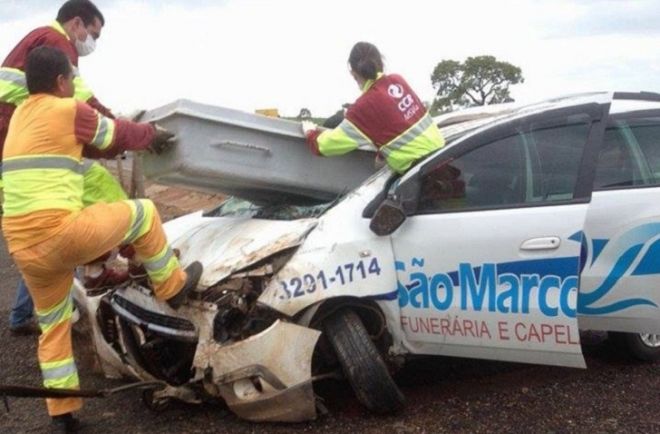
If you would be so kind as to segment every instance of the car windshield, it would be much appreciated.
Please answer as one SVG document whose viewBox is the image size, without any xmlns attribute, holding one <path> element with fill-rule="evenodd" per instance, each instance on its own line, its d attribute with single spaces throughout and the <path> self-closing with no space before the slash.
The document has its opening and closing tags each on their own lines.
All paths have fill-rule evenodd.
<svg viewBox="0 0 660 434">
<path fill-rule="evenodd" d="M 204 217 L 242 217 L 272 220 L 293 220 L 305 218 L 314 218 L 319 216 L 335 204 L 337 200 L 321 204 L 304 206 L 298 205 L 292 205 L 283 203 L 279 204 L 256 204 L 247 200 L 236 197 L 230 197 L 214 209 L 205 213 Z"/>
</svg>

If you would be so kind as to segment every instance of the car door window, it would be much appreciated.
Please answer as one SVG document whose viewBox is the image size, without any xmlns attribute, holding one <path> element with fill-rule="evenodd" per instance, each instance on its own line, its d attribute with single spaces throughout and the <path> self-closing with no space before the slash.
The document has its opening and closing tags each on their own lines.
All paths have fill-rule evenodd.
<svg viewBox="0 0 660 434">
<path fill-rule="evenodd" d="M 641 152 L 642 161 L 640 161 L 641 167 L 649 171 L 648 176 L 645 183 L 649 185 L 660 185 L 660 118 L 646 118 L 644 119 L 638 119 L 630 123 L 629 127 L 637 145 Z"/>
<path fill-rule="evenodd" d="M 559 125 L 531 125 L 527 132 L 519 132 L 476 148 L 432 170 L 423 178 L 418 211 L 423 213 L 490 208 L 502 208 L 571 200 L 575 189 L 583 150 L 588 138 L 590 124 L 586 116 L 567 119 Z"/>
<path fill-rule="evenodd" d="M 626 124 L 619 123 L 606 129 L 597 165 L 594 184 L 594 189 L 616 188 L 627 187 L 642 184 L 643 182 L 639 169 L 634 160 L 633 155 L 632 143 L 626 139 L 626 131 L 628 128 Z"/>
<path fill-rule="evenodd" d="M 614 122 L 607 128 L 599 157 L 594 184 L 594 189 L 610 189 L 660 185 L 660 118 L 635 118 L 631 119 L 621 119 Z"/>
<path fill-rule="evenodd" d="M 583 151 L 588 138 L 590 124 L 586 120 L 580 121 L 579 117 L 570 120 L 570 124 L 559 127 L 538 127 L 532 133 L 525 135 L 532 156 L 535 149 L 538 160 L 536 165 L 532 167 L 533 179 L 532 194 L 527 196 L 526 202 L 547 202 L 567 200 L 573 199 L 573 195 L 576 184 Z"/>
</svg>

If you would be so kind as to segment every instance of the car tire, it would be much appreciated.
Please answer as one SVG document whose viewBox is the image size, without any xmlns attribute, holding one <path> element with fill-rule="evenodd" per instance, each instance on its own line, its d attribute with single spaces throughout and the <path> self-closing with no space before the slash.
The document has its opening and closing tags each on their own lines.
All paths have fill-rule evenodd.
<svg viewBox="0 0 660 434">
<path fill-rule="evenodd" d="M 656 334 L 625 333 L 619 332 L 610 332 L 609 336 L 611 340 L 627 353 L 636 359 L 643 361 L 655 361 L 660 360 L 660 335 Z"/>
<path fill-rule="evenodd" d="M 324 321 L 324 331 L 335 352 L 344 374 L 355 393 L 358 400 L 371 411 L 382 414 L 395 412 L 403 408 L 405 398 L 393 380 L 386 365 L 358 315 L 349 308 L 342 308 Z"/>
</svg>

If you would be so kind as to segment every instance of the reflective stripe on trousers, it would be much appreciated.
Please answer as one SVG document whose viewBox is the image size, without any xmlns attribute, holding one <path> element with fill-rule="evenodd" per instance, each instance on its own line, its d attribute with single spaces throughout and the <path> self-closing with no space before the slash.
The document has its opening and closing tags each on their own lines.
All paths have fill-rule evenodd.
<svg viewBox="0 0 660 434">
<path fill-rule="evenodd" d="M 42 333 L 48 333 L 53 328 L 63 322 L 71 319 L 73 311 L 73 303 L 70 295 L 56 305 L 49 309 L 45 310 L 37 310 L 37 314 L 38 320 Z"/>
<path fill-rule="evenodd" d="M 64 297 L 49 308 L 37 307 L 36 311 L 38 320 L 42 333 L 39 339 L 39 364 L 42 374 L 44 387 L 56 389 L 79 389 L 79 377 L 71 346 L 71 321 L 73 310 L 73 302 L 71 289 L 65 292 L 63 287 L 53 289 L 60 294 L 64 293 Z M 65 399 L 47 399 L 48 411 L 51 416 L 68 413 L 79 409 L 82 405 L 82 400 L 77 398 L 67 398 Z M 31 294 L 38 305 L 42 305 L 43 301 L 42 296 L 46 295 L 41 291 Z"/>
<path fill-rule="evenodd" d="M 158 254 L 150 258 L 143 259 L 143 264 L 152 282 L 158 283 L 167 280 L 179 265 L 178 259 L 177 259 L 169 245 L 166 245 Z"/>
<path fill-rule="evenodd" d="M 40 363 L 40 367 L 42 372 L 44 386 L 48 388 L 71 389 L 79 388 L 79 381 L 77 369 L 74 358 L 70 357 L 60 361 L 55 361 Z"/>
<path fill-rule="evenodd" d="M 153 222 L 154 215 L 156 211 L 153 202 L 147 199 L 140 199 L 136 200 L 125 201 L 131 209 L 131 223 L 128 231 L 123 241 L 126 243 L 133 243 L 149 231 Z"/>
</svg>

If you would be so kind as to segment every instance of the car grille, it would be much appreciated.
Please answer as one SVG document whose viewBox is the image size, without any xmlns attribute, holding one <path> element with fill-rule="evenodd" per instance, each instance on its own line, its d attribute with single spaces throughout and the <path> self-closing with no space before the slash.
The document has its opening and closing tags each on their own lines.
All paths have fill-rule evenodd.
<svg viewBox="0 0 660 434">
<path fill-rule="evenodd" d="M 197 334 L 194 324 L 187 320 L 150 311 L 139 306 L 116 294 L 112 298 L 112 306 L 115 313 L 124 319 L 137 325 L 144 326 L 149 330 L 159 334 L 163 334 L 168 336 L 182 338 L 186 340 L 197 339 Z"/>
</svg>

